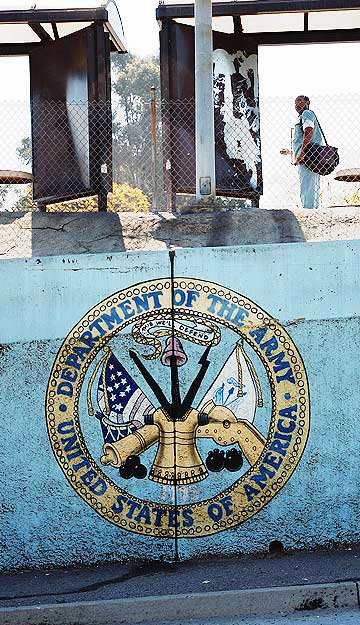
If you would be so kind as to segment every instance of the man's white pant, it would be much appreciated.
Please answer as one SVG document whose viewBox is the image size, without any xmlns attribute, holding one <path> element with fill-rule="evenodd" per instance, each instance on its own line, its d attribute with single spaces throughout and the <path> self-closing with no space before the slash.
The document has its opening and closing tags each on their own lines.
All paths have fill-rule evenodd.
<svg viewBox="0 0 360 625">
<path fill-rule="evenodd" d="M 319 207 L 320 197 L 320 175 L 312 172 L 305 165 L 299 164 L 300 195 L 301 201 L 303 208 L 307 208 L 311 209 Z"/>
</svg>

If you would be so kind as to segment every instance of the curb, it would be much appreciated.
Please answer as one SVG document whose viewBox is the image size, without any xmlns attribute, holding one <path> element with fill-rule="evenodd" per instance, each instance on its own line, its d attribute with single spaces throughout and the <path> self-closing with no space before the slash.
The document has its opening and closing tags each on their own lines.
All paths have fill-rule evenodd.
<svg viewBox="0 0 360 625">
<path fill-rule="evenodd" d="M 339 609 L 359 607 L 358 585 L 355 581 L 342 583 L 284 587 L 216 592 L 146 597 L 136 598 L 28 606 L 0 609 L 0 625 L 90 625 L 127 625 L 146 622 L 157 623 L 163 620 L 169 621 L 180 619 L 269 615 L 319 609 Z"/>
</svg>

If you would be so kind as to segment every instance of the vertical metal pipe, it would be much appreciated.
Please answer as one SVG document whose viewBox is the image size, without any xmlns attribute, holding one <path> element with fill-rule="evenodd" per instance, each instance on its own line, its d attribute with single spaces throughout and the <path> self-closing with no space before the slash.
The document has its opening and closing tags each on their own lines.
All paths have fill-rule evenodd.
<svg viewBox="0 0 360 625">
<path fill-rule="evenodd" d="M 306 11 L 304 14 L 304 32 L 308 32 L 309 28 L 309 15 Z"/>
<path fill-rule="evenodd" d="M 175 250 L 170 250 L 169 254 L 171 277 L 171 333 L 172 345 L 171 378 L 172 394 L 171 413 L 170 417 L 173 422 L 174 468 L 174 505 L 176 517 L 177 517 L 178 503 L 177 466 L 177 450 L 176 439 L 177 435 L 176 426 L 176 422 L 180 415 L 180 398 L 179 381 L 177 375 L 177 369 L 175 356 L 173 351 L 175 334 L 175 300 L 174 296 L 175 290 Z M 175 521 L 175 552 L 174 556 L 175 561 L 179 561 L 178 538 L 178 526 Z M 174 366 L 175 364 L 176 373 L 174 377 Z"/>
<path fill-rule="evenodd" d="M 216 194 L 215 171 L 215 141 L 214 118 L 213 75 L 213 50 L 212 27 L 212 0 L 195 0 L 195 118 L 196 140 L 196 194 L 197 200 L 213 200 Z"/>
<path fill-rule="evenodd" d="M 98 212 L 107 212 L 107 193 L 105 193 L 103 192 L 98 194 Z"/>
<path fill-rule="evenodd" d="M 152 175 L 153 197 L 153 210 L 157 210 L 158 199 L 157 178 L 157 135 L 156 112 L 156 87 L 152 85 L 151 90 L 150 102 L 151 112 L 151 126 L 152 148 Z"/>
<path fill-rule="evenodd" d="M 171 101 L 170 72 L 172 53 L 171 55 L 172 48 L 171 44 L 173 40 L 172 34 L 174 25 L 171 19 L 163 19 L 160 34 L 160 52 L 161 74 L 161 95 L 162 99 L 161 104 L 161 148 L 163 164 L 164 188 L 167 200 L 167 210 L 174 213 L 176 209 L 176 193 L 173 189 L 174 186 L 171 168 L 172 154 L 171 131 L 172 122 L 171 117 L 172 113 L 171 109 L 172 105 Z"/>
</svg>

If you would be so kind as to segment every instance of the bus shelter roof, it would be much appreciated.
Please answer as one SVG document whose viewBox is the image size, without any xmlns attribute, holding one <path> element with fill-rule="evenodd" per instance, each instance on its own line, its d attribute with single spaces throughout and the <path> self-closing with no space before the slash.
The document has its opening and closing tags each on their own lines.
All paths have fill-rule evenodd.
<svg viewBox="0 0 360 625">
<path fill-rule="evenodd" d="M 58 39 L 89 26 L 94 23 L 102 23 L 105 30 L 109 33 L 113 51 L 126 52 L 126 45 L 124 31 L 121 17 L 119 0 L 0 0 L 0 54 L 26 54 L 37 45 L 53 40 Z"/>
<path fill-rule="evenodd" d="M 243 33 L 251 35 L 261 44 L 312 43 L 332 41 L 349 41 L 360 40 L 360 0 L 238 0 L 234 1 L 212 0 L 214 29 L 226 32 L 234 32 L 234 20 Z M 157 20 L 172 19 L 183 23 L 194 24 L 194 2 L 179 2 L 175 0 L 165 0 L 159 3 L 157 11 Z"/>
</svg>

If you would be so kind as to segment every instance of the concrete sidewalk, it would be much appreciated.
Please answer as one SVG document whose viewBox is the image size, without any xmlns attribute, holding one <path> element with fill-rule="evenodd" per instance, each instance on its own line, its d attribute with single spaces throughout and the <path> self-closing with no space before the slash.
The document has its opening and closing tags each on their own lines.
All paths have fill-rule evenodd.
<svg viewBox="0 0 360 625">
<path fill-rule="evenodd" d="M 359 592 L 357 581 L 360 577 L 360 548 L 342 551 L 300 553 L 271 557 L 243 557 L 236 559 L 170 563 L 122 564 L 72 569 L 3 574 L 0 583 L 0 625 L 40 624 L 63 625 L 110 625 L 123 623 L 156 622 L 160 620 L 218 617 L 253 614 L 281 614 L 321 608 L 357 608 Z"/>
</svg>

